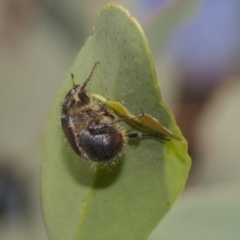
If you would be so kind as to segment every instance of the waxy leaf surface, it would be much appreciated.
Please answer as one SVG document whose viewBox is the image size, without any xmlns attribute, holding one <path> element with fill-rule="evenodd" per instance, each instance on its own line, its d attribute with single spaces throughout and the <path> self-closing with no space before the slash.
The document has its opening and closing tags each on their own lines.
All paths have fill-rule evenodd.
<svg viewBox="0 0 240 240">
<path fill-rule="evenodd" d="M 151 232 L 172 206 L 184 187 L 188 174 L 191 162 L 187 152 L 187 143 L 175 140 L 166 141 L 156 138 L 147 138 L 139 140 L 129 140 L 125 150 L 118 163 L 110 169 L 93 170 L 90 163 L 77 156 L 65 141 L 60 124 L 60 105 L 63 101 L 67 92 L 72 88 L 71 75 L 73 72 L 76 84 L 81 84 L 88 76 L 95 62 L 99 62 L 87 87 L 88 92 L 96 92 L 109 99 L 123 103 L 128 110 L 135 115 L 139 115 L 141 111 L 151 114 L 175 134 L 182 136 L 174 120 L 172 114 L 162 100 L 153 62 L 145 36 L 141 28 L 125 9 L 109 3 L 99 14 L 93 34 L 87 41 L 76 58 L 70 70 L 67 74 L 56 96 L 46 127 L 44 147 L 44 154 L 42 164 L 42 202 L 45 221 L 49 239 L 66 240 L 76 239 L 91 240 L 121 239 L 135 240 L 146 239 Z M 125 123 L 120 123 L 123 128 L 130 132 L 131 128 Z"/>
</svg>

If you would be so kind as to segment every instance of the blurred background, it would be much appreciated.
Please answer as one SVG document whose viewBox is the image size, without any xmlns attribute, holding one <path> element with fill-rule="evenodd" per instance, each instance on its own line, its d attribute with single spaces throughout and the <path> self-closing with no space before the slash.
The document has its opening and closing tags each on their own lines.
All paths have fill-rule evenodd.
<svg viewBox="0 0 240 240">
<path fill-rule="evenodd" d="M 167 239 L 183 239 L 188 240 L 209 239 L 240 240 L 240 156 L 239 133 L 240 113 L 239 109 L 240 101 L 240 0 L 120 0 L 115 2 L 128 9 L 141 24 L 146 33 L 154 59 L 163 99 L 173 111 L 178 124 L 189 143 L 189 153 L 194 161 L 187 187 L 171 211 L 150 236 L 150 240 Z M 41 215 L 40 198 L 40 167 L 42 136 L 45 122 L 55 94 L 64 76 L 87 37 L 92 34 L 94 24 L 97 14 L 108 1 L 52 0 L 0 0 L 0 160 L 0 239 L 6 240 L 25 239 L 47 240 Z"/>
</svg>

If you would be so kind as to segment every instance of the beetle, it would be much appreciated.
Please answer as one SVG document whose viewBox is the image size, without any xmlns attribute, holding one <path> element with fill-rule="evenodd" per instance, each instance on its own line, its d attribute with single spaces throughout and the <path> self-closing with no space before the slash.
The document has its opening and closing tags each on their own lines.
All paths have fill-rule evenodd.
<svg viewBox="0 0 240 240">
<path fill-rule="evenodd" d="M 115 116 L 111 113 L 102 105 L 92 97 L 91 98 L 85 89 L 92 75 L 95 68 L 99 62 L 96 62 L 93 67 L 89 76 L 82 85 L 75 85 L 73 80 L 74 87 L 68 92 L 62 105 L 61 116 L 61 123 L 63 131 L 70 145 L 77 155 L 93 162 L 106 162 L 118 157 L 121 153 L 126 140 L 126 134 L 114 120 Z"/>
<path fill-rule="evenodd" d="M 100 163 L 105 163 L 118 158 L 121 154 L 128 138 L 133 138 L 138 139 L 147 136 L 158 137 L 169 141 L 172 137 L 179 140 L 178 137 L 166 128 L 159 122 L 149 114 L 143 113 L 138 116 L 132 115 L 121 103 L 107 100 L 107 99 L 96 93 L 87 93 L 86 88 L 87 84 L 90 80 L 95 69 L 99 62 L 96 62 L 93 67 L 88 77 L 81 86 L 74 83 L 74 75 L 71 74 L 73 84 L 73 88 L 69 90 L 62 105 L 61 112 L 61 125 L 64 133 L 70 145 L 76 154 L 91 162 Z M 141 132 L 127 134 L 118 124 L 120 121 L 124 121 Z M 115 115 L 106 108 L 106 105 L 111 107 L 115 113 L 121 117 L 119 120 L 115 120 Z M 103 104 L 96 100 L 97 99 L 103 102 Z M 167 139 L 165 136 L 171 137 Z"/>
</svg>

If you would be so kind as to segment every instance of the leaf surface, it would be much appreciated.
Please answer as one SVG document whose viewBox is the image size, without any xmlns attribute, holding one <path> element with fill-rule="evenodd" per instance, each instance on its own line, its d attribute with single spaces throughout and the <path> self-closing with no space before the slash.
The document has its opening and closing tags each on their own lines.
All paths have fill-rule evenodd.
<svg viewBox="0 0 240 240">
<path fill-rule="evenodd" d="M 92 78 L 87 87 L 89 92 L 96 92 L 109 99 L 122 102 L 131 113 L 137 115 L 143 111 L 148 113 L 160 121 L 173 132 L 181 136 L 171 113 L 162 101 L 160 92 L 152 59 L 145 36 L 141 28 L 128 12 L 119 6 L 109 3 L 99 14 L 93 35 L 88 39 L 75 60 L 71 69 L 67 74 L 58 92 L 48 120 L 46 128 L 42 166 L 42 199 L 44 216 L 48 234 L 51 240 L 81 239 L 88 240 L 112 239 L 116 240 L 129 239 L 146 239 L 151 232 L 171 207 L 185 185 L 191 163 L 190 159 L 187 153 L 187 143 L 175 140 L 165 141 L 155 138 L 147 138 L 140 140 L 129 140 L 123 155 L 118 163 L 111 170 L 105 169 L 94 171 L 90 163 L 77 156 L 65 141 L 60 125 L 60 104 L 64 99 L 67 92 L 72 88 L 71 75 L 73 72 L 76 84 L 81 84 L 88 76 L 95 62 L 100 62 L 93 74 Z M 127 130 L 131 129 L 127 124 L 121 123 L 122 127 Z"/>
</svg>

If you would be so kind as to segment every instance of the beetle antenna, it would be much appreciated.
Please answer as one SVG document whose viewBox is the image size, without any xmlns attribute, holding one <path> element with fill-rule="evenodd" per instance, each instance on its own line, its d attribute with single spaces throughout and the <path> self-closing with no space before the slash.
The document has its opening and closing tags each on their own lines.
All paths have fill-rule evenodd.
<svg viewBox="0 0 240 240">
<path fill-rule="evenodd" d="M 87 84 L 90 80 L 95 69 L 97 65 L 97 64 L 101 63 L 98 61 L 96 62 L 95 63 L 88 77 L 85 81 L 81 87 L 81 91 L 85 89 L 83 88 L 85 88 Z"/>
<path fill-rule="evenodd" d="M 71 77 L 74 88 L 76 85 L 74 81 L 74 75 L 75 74 L 71 73 Z"/>
</svg>

